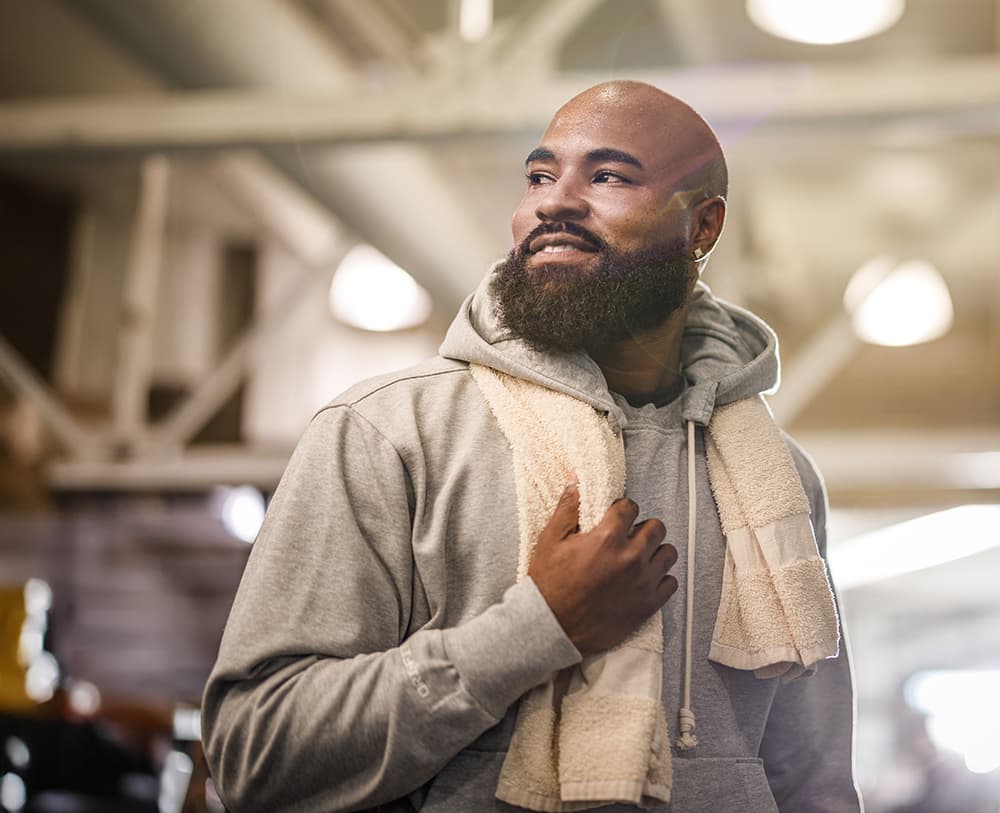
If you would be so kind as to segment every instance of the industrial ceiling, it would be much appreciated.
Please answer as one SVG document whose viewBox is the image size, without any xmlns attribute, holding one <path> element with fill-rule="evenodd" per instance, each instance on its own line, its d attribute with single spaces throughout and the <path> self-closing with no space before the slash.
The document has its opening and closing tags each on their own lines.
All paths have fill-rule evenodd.
<svg viewBox="0 0 1000 813">
<path fill-rule="evenodd" d="M 0 175 L 81 202 L 70 239 L 71 278 L 57 307 L 54 363 L 34 365 L 12 338 L 18 324 L 0 324 L 0 377 L 32 405 L 57 448 L 44 470 L 46 484 L 59 490 L 128 492 L 202 489 L 220 481 L 273 487 L 311 407 L 372 370 L 376 355 L 397 367 L 434 348 L 457 305 L 509 246 L 509 219 L 523 184 L 522 164 L 556 107 L 578 91 L 611 77 L 646 80 L 692 103 L 718 130 L 729 158 L 732 190 L 726 232 L 706 275 L 716 293 L 761 313 L 780 334 L 784 381 L 771 405 L 782 422 L 819 463 L 830 487 L 834 537 L 844 536 L 949 506 L 1000 500 L 1000 0 L 909 0 L 897 25 L 869 39 L 837 46 L 809 46 L 782 41 L 755 28 L 739 0 L 495 0 L 493 29 L 474 45 L 459 37 L 457 0 L 0 0 Z M 853 627 L 865 754 L 887 754 L 900 680 L 922 667 L 995 663 L 997 657 L 996 549 L 951 564 L 850 589 L 843 603 Z M 855 337 L 842 294 L 858 268 L 877 256 L 927 261 L 939 269 L 954 303 L 954 326 L 941 339 L 909 347 L 875 347 Z M 434 297 L 435 313 L 426 327 L 398 338 L 343 330 L 323 340 L 325 291 L 339 259 L 357 241 L 369 242 L 411 274 Z M 222 344 L 218 326 L 234 298 L 198 278 L 218 249 L 208 232 L 260 249 L 271 273 L 255 315 Z M 233 394 L 248 403 L 253 433 L 226 446 L 193 442 Z M 176 383 L 179 400 L 156 421 L 146 402 L 156 382 Z M 33 273 L 3 257 L 3 296 L 15 301 Z M 880 764 L 874 755 L 862 768 L 873 782 Z M 998 530 L 981 524 L 974 532 L 988 541 Z"/>
<path fill-rule="evenodd" d="M 508 219 L 523 181 L 519 166 L 557 105 L 584 87 L 615 76 L 647 80 L 689 101 L 715 125 L 730 158 L 733 189 L 726 234 L 706 279 L 719 294 L 755 309 L 771 321 L 782 339 L 784 386 L 773 402 L 776 412 L 824 465 L 837 500 L 943 503 L 1000 497 L 1000 474 L 971 481 L 953 476 L 955 456 L 1000 451 L 1000 57 L 1000 5 L 994 0 L 911 0 L 900 23 L 876 37 L 835 47 L 788 43 L 754 28 L 738 0 L 496 0 L 492 30 L 481 43 L 468 44 L 457 35 L 457 3 L 442 0 L 254 0 L 144 0 L 125 4 L 114 0 L 5 0 L 0 6 L 0 161 L 8 172 L 85 191 L 99 189 L 114 172 L 129 174 L 148 155 L 168 156 L 176 173 L 205 188 L 170 206 L 188 215 L 213 194 L 204 169 L 260 194 L 237 194 L 229 225 L 252 234 L 275 188 L 297 197 L 293 214 L 270 226 L 308 265 L 321 270 L 332 262 L 322 238 L 307 233 L 308 221 L 341 238 L 368 241 L 412 274 L 435 297 L 439 327 L 509 243 Z M 955 303 L 955 326 L 947 336 L 929 344 L 899 349 L 863 345 L 849 331 L 840 298 L 855 269 L 878 254 L 929 260 L 941 271 Z M 238 363 L 220 393 L 240 379 Z"/>
</svg>

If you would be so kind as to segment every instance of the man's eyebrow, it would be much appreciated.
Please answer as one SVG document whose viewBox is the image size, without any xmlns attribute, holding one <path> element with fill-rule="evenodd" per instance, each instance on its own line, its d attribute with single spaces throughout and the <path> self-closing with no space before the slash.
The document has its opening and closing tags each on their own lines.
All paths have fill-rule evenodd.
<svg viewBox="0 0 1000 813">
<path fill-rule="evenodd" d="M 622 163 L 631 165 L 639 169 L 643 169 L 642 163 L 635 156 L 623 151 L 611 148 L 599 148 L 589 152 L 586 157 L 589 163 L 598 163 L 604 161 Z"/>
<path fill-rule="evenodd" d="M 643 164 L 634 156 L 624 151 L 608 147 L 601 147 L 588 152 L 585 157 L 589 163 L 614 162 L 627 164 L 643 170 Z M 555 161 L 556 157 L 552 150 L 545 147 L 537 147 L 526 158 L 526 165 L 536 161 Z"/>
<path fill-rule="evenodd" d="M 552 151 L 544 147 L 537 147 L 527 157 L 525 161 L 526 165 L 536 161 L 550 161 L 555 160 L 555 156 Z"/>
</svg>

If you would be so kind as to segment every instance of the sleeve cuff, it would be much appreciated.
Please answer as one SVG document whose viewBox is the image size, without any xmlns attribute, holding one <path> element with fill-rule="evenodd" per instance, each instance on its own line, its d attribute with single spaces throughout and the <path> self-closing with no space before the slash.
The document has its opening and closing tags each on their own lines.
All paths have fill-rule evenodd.
<svg viewBox="0 0 1000 813">
<path fill-rule="evenodd" d="M 445 631 L 445 642 L 449 656 L 467 689 L 484 708 L 499 719 L 513 702 L 530 689 L 552 678 L 556 672 L 581 661 L 582 656 L 567 636 L 532 579 L 525 578 L 507 590 L 502 601 L 488 609 L 475 619 L 459 627 Z"/>
</svg>

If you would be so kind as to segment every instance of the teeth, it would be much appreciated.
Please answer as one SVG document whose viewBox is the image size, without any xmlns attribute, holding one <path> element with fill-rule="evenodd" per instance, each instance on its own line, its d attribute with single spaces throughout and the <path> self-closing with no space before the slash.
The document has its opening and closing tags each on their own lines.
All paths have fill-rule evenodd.
<svg viewBox="0 0 1000 813">
<path fill-rule="evenodd" d="M 559 244 L 555 245 L 551 245 L 545 246 L 542 250 L 543 253 L 556 253 L 568 251 L 573 250 L 574 247 L 566 244 Z"/>
</svg>

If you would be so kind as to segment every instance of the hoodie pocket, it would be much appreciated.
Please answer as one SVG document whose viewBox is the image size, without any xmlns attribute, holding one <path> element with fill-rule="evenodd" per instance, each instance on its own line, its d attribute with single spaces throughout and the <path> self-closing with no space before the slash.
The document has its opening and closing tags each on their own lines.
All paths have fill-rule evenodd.
<svg viewBox="0 0 1000 813">
<path fill-rule="evenodd" d="M 664 810 L 674 813 L 720 813 L 724 811 L 739 811 L 743 813 L 774 813 L 778 812 L 761 760 L 756 758 L 679 758 L 675 756 L 673 760 L 673 779 L 672 804 Z"/>
<path fill-rule="evenodd" d="M 495 800 L 495 793 L 505 753 L 494 751 L 480 751 L 468 749 L 459 753 L 431 783 L 424 803 L 420 808 L 421 813 L 464 813 L 494 811 L 514 811 L 519 809 Z"/>
<path fill-rule="evenodd" d="M 674 755 L 672 804 L 651 808 L 644 813 L 778 813 L 761 760 L 754 758 L 708 758 L 702 759 L 680 758 Z M 522 810 L 496 800 L 495 791 L 505 755 L 503 752 L 467 750 L 460 753 L 430 784 L 424 804 L 419 808 L 422 813 L 511 813 Z M 640 810 L 632 806 L 616 804 L 594 809 L 611 813 L 624 813 Z"/>
</svg>

